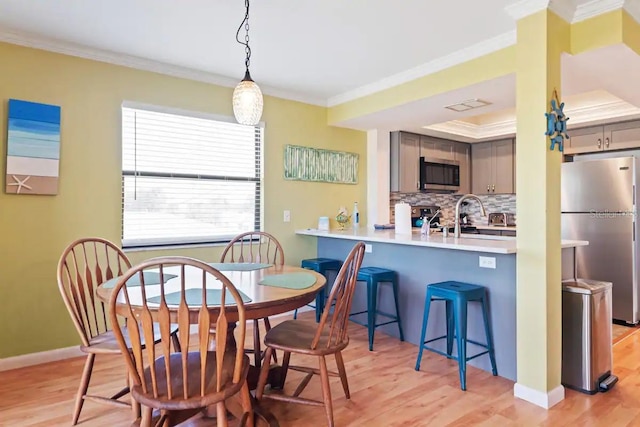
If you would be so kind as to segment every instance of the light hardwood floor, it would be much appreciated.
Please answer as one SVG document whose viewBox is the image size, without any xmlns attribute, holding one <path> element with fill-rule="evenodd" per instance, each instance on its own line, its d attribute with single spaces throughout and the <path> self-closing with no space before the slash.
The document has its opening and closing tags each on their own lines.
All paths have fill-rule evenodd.
<svg viewBox="0 0 640 427">
<path fill-rule="evenodd" d="M 640 426 L 640 334 L 636 332 L 614 345 L 615 374 L 621 379 L 610 393 L 589 396 L 568 390 L 566 400 L 548 411 L 514 398 L 512 382 L 471 367 L 468 372 L 468 391 L 460 391 L 456 362 L 425 351 L 421 373 L 413 370 L 418 347 L 380 333 L 376 334 L 375 351 L 368 352 L 366 328 L 350 323 L 351 341 L 344 353 L 352 400 L 345 400 L 338 378 L 332 379 L 336 426 L 412 426 L 559 426 Z M 45 427 L 70 425 L 74 397 L 82 369 L 83 359 L 72 359 L 0 373 L 0 426 Z M 323 408 L 288 404 L 268 400 L 266 405 L 276 416 L 282 426 L 324 426 Z M 97 359 L 90 391 L 107 394 L 120 388 L 125 378 L 121 357 L 105 356 Z M 86 402 L 80 420 L 80 426 L 130 426 L 130 411 Z M 321 395 L 319 380 L 314 378 L 304 394 L 319 399 Z M 287 388 L 293 388 L 300 377 L 292 371 L 287 379 Z M 312 313 L 304 313 L 299 317 L 311 322 Z M 300 364 L 304 358 L 293 356 L 292 363 Z"/>
</svg>

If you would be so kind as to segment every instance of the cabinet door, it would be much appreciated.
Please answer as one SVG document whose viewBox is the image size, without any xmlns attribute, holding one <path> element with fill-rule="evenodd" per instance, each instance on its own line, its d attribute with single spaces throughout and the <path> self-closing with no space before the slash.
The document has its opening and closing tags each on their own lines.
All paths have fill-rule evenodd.
<svg viewBox="0 0 640 427">
<path fill-rule="evenodd" d="M 465 143 L 454 143 L 453 147 L 455 151 L 455 160 L 459 162 L 460 172 L 460 188 L 457 194 L 466 194 L 471 192 L 471 178 L 470 155 L 470 145 Z"/>
<path fill-rule="evenodd" d="M 640 121 L 633 121 L 629 122 L 619 123 L 604 126 L 604 149 L 609 150 L 635 148 L 640 147 Z"/>
<path fill-rule="evenodd" d="M 423 157 L 435 159 L 441 159 L 454 160 L 455 158 L 454 142 L 427 136 L 420 136 L 420 156 Z"/>
<path fill-rule="evenodd" d="M 491 194 L 508 194 L 514 192 L 514 155 L 513 142 L 513 139 L 493 141 L 493 181 L 491 184 Z"/>
<path fill-rule="evenodd" d="M 605 141 L 604 138 L 604 126 L 593 126 L 595 127 L 590 127 L 578 129 L 571 129 L 567 131 L 570 138 L 565 142 L 564 149 L 564 154 L 573 154 L 593 152 L 599 151 L 603 149 Z"/>
<path fill-rule="evenodd" d="M 493 144 L 490 142 L 485 143 L 474 143 L 471 147 L 471 156 L 472 162 L 471 166 L 472 170 L 472 192 L 475 194 L 489 194 L 491 189 L 492 179 L 493 158 L 492 153 L 492 148 Z"/>
<path fill-rule="evenodd" d="M 419 159 L 420 139 L 419 135 L 404 133 L 400 133 L 400 137 L 399 154 L 398 158 L 399 162 L 399 178 L 398 182 L 399 184 L 398 191 L 403 192 L 417 192 L 419 189 Z"/>
</svg>

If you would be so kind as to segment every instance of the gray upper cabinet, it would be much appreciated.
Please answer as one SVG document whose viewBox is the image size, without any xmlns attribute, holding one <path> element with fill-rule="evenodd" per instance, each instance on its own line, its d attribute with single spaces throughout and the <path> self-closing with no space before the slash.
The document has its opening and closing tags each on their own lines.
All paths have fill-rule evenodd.
<svg viewBox="0 0 640 427">
<path fill-rule="evenodd" d="M 472 169 L 472 189 L 474 194 L 505 194 L 514 193 L 514 144 L 513 139 L 506 139 L 489 142 L 479 143 L 473 144 L 471 149 Z"/>
<path fill-rule="evenodd" d="M 591 152 L 602 150 L 604 141 L 604 126 L 595 126 L 597 127 L 592 127 L 577 129 L 573 129 L 568 131 L 570 138 L 565 142 L 564 151 L 565 154 L 575 154 Z"/>
<path fill-rule="evenodd" d="M 468 144 L 400 131 L 391 132 L 390 163 L 390 191 L 410 193 L 419 191 L 419 163 L 420 157 L 438 159 L 455 160 L 460 163 L 460 193 L 468 193 L 471 187 L 470 166 L 470 149 Z"/>
<path fill-rule="evenodd" d="M 454 143 L 454 150 L 455 160 L 459 162 L 460 169 L 460 187 L 458 193 L 461 194 L 466 194 L 471 192 L 471 149 L 469 144 L 463 143 Z"/>
<path fill-rule="evenodd" d="M 454 147 L 457 143 L 427 136 L 420 136 L 420 156 L 427 158 L 438 159 L 455 160 L 455 152 Z"/>
<path fill-rule="evenodd" d="M 390 191 L 395 192 L 415 192 L 419 191 L 419 168 L 420 146 L 420 135 L 403 132 L 391 132 L 390 162 Z"/>
<path fill-rule="evenodd" d="M 493 182 L 493 142 L 486 142 L 484 143 L 477 143 L 473 144 L 471 149 L 472 155 L 472 192 L 475 194 L 487 194 L 491 192 L 491 186 Z"/>
<path fill-rule="evenodd" d="M 601 151 L 635 148 L 640 147 L 640 120 L 633 121 L 568 130 L 570 138 L 565 142 L 564 153 L 569 154 L 591 153 Z"/>
<path fill-rule="evenodd" d="M 604 150 L 610 150 L 636 148 L 640 147 L 640 121 L 633 121 L 629 122 L 619 123 L 604 126 Z"/>
</svg>

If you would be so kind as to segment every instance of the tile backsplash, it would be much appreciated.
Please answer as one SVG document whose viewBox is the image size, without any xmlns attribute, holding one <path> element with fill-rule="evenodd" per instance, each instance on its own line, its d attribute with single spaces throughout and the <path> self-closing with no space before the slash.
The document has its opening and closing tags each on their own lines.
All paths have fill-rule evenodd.
<svg viewBox="0 0 640 427">
<path fill-rule="evenodd" d="M 461 195 L 430 193 L 390 193 L 390 208 L 394 209 L 395 204 L 402 201 L 414 205 L 434 205 L 439 206 L 442 210 L 442 216 L 444 220 L 452 224 L 455 216 L 455 206 Z M 478 195 L 485 207 L 487 213 L 501 212 L 516 213 L 516 194 L 501 194 L 499 195 Z M 471 224 L 482 225 L 486 225 L 488 221 L 486 217 L 482 217 L 480 211 L 480 207 L 476 201 L 470 200 L 467 206 L 461 206 L 461 213 L 466 212 L 469 216 Z"/>
</svg>

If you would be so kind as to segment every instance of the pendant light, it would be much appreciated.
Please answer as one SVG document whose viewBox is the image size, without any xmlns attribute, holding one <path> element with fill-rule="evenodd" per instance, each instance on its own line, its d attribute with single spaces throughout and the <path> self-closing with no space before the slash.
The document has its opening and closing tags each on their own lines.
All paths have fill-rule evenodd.
<svg viewBox="0 0 640 427">
<path fill-rule="evenodd" d="M 245 0 L 246 13 L 244 19 L 240 25 L 237 32 L 236 37 L 237 42 L 245 46 L 246 57 L 245 62 L 246 69 L 244 77 L 234 90 L 233 95 L 233 107 L 234 115 L 238 123 L 246 125 L 257 125 L 261 118 L 263 107 L 263 98 L 261 90 L 255 82 L 251 78 L 249 70 L 251 51 L 249 44 L 249 0 Z M 238 38 L 243 25 L 245 29 L 245 41 L 243 42 Z"/>
</svg>

